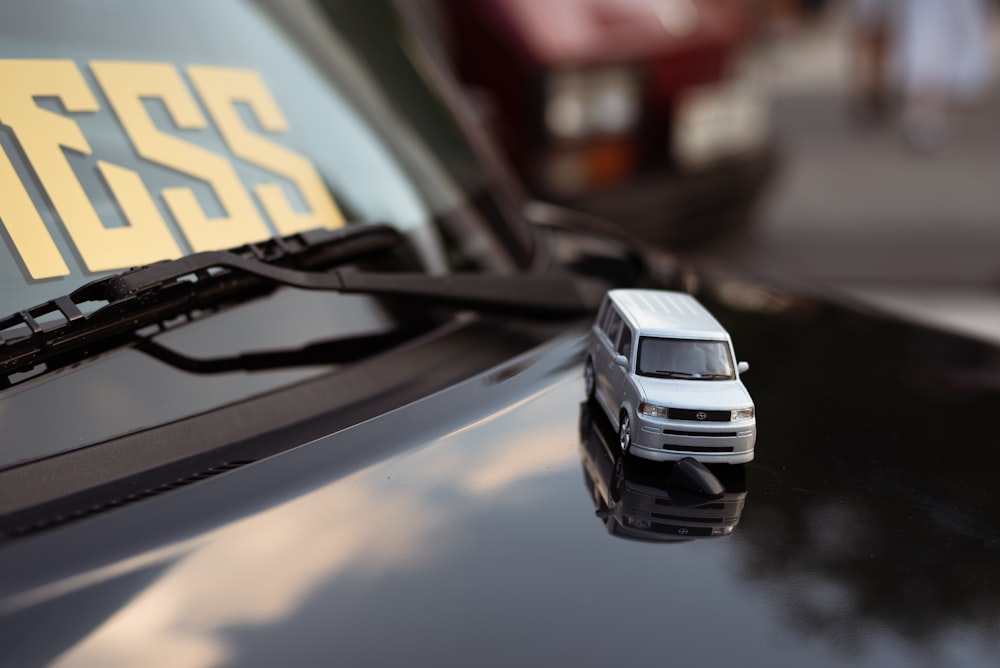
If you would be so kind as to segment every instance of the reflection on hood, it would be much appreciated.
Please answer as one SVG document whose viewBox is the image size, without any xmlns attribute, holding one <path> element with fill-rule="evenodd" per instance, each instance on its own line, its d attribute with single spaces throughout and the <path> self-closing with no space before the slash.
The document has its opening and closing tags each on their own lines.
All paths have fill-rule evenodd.
<svg viewBox="0 0 1000 668">
<path fill-rule="evenodd" d="M 747 493 L 744 466 L 713 466 L 712 471 L 724 485 L 726 492 L 719 498 L 712 498 L 693 493 L 668 482 L 673 463 L 650 462 L 632 457 L 622 457 L 617 450 L 617 437 L 601 411 L 583 402 L 580 417 L 580 453 L 585 483 L 595 505 L 595 514 L 602 519 L 609 533 L 624 538 L 650 541 L 673 542 L 731 535 L 740 519 Z"/>
</svg>

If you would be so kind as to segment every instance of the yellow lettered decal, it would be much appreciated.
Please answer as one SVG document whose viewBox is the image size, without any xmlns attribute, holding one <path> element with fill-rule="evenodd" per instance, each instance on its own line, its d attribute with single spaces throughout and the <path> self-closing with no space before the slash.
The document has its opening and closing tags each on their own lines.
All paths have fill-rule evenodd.
<svg viewBox="0 0 1000 668">
<path fill-rule="evenodd" d="M 193 65 L 183 71 L 170 63 L 95 60 L 89 63 L 91 73 L 110 104 L 103 108 L 80 66 L 71 60 L 0 59 L 0 124 L 9 129 L 10 143 L 21 150 L 9 154 L 0 147 L 0 219 L 30 279 L 56 278 L 72 273 L 54 235 L 62 233 L 87 272 L 106 272 L 181 256 L 180 238 L 195 252 L 228 248 L 267 239 L 274 230 L 284 236 L 319 227 L 333 229 L 344 225 L 343 216 L 311 161 L 266 135 L 289 132 L 287 121 L 259 73 L 248 69 Z M 89 128 L 100 113 L 113 114 L 135 151 L 132 167 L 111 163 L 95 153 L 81 128 Z M 154 198 L 140 174 L 142 163 L 163 166 L 184 178 L 206 183 L 224 213 L 209 217 L 191 187 L 161 187 L 162 204 Z M 86 176 L 67 158 L 67 152 L 85 156 L 123 215 L 125 225 L 100 219 L 88 192 L 79 179 Z M 232 155 L 285 179 L 287 183 L 259 183 L 253 188 L 261 209 L 236 172 Z M 144 103 L 151 99 L 161 101 L 178 133 L 157 128 Z M 197 136 L 223 142 L 230 155 L 215 152 L 178 136 L 189 130 L 205 130 Z M 246 128 L 236 110 L 241 103 L 251 110 L 264 133 Z M 47 216 L 35 206 L 46 197 L 61 228 L 47 226 Z M 305 206 L 291 204 L 284 188 L 296 188 Z M 62 109 L 41 106 L 38 98 L 56 98 Z M 260 211 L 265 212 L 273 227 L 268 227 Z"/>
<path fill-rule="evenodd" d="M 247 129 L 241 121 L 233 105 L 239 101 L 248 105 L 264 130 L 275 133 L 287 132 L 288 124 L 261 77 L 253 70 L 203 66 L 189 66 L 186 71 L 228 146 L 235 155 L 288 179 L 297 186 L 310 211 L 300 213 L 293 210 L 278 184 L 259 184 L 254 190 L 264 209 L 281 235 L 288 235 L 319 227 L 334 229 L 345 224 L 342 216 L 312 163 L 304 157 Z"/>
<path fill-rule="evenodd" d="M 207 122 L 176 68 L 167 63 L 147 63 L 92 61 L 90 67 L 139 155 L 145 158 L 209 183 L 227 215 L 219 218 L 208 218 L 190 188 L 167 188 L 161 194 L 194 251 L 218 250 L 246 243 L 261 241 L 271 236 L 229 161 L 224 157 L 159 130 L 148 116 L 142 102 L 143 98 L 155 98 L 162 101 L 177 127 L 183 129 L 207 128 Z"/>
<path fill-rule="evenodd" d="M 103 225 L 63 153 L 66 148 L 89 156 L 91 148 L 76 122 L 66 116 L 38 107 L 35 97 L 57 97 L 68 112 L 86 113 L 98 111 L 99 106 L 76 64 L 68 60 L 0 60 L 0 121 L 10 128 L 62 221 L 87 269 L 96 272 L 110 270 L 181 255 L 172 237 L 159 216 L 137 215 L 138 207 L 124 207 L 129 226 L 109 228 Z M 0 182 L 18 186 L 4 189 L 2 211 L 3 221 L 32 278 L 47 278 L 68 274 L 66 261 L 53 257 L 55 246 L 35 210 L 15 175 L 8 174 L 9 163 L 0 168 Z M 137 174 L 107 165 L 101 170 L 113 194 L 120 195 L 126 182 L 132 201 L 150 198 Z"/>
<path fill-rule="evenodd" d="M 0 220 L 4 225 L 30 276 L 35 279 L 52 278 L 68 274 L 69 270 L 57 247 L 7 156 L 4 152 L 0 150 Z"/>
</svg>

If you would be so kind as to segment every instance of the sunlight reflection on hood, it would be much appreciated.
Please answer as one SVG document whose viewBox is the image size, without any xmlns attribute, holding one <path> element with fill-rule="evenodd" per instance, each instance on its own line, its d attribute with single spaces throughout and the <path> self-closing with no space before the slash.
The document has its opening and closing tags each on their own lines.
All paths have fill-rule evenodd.
<svg viewBox="0 0 1000 668">
<path fill-rule="evenodd" d="M 515 410 L 504 410 L 401 456 L 359 472 L 309 494 L 210 534 L 203 544 L 63 657 L 57 666 L 207 666 L 226 661 L 230 654 L 226 639 L 227 630 L 246 625 L 268 625 L 290 616 L 314 590 L 339 578 L 364 579 L 398 566 L 428 561 L 448 548 L 448 529 L 471 505 L 489 497 L 489 504 L 530 504 L 525 494 L 506 494 L 510 488 L 529 478 L 577 466 L 575 422 L 565 420 L 565 393 L 553 392 L 563 381 L 518 403 Z"/>
</svg>

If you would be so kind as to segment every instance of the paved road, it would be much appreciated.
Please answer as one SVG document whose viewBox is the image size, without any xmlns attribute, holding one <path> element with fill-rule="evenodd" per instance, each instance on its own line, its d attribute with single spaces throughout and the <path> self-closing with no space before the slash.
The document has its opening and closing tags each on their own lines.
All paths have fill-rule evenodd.
<svg viewBox="0 0 1000 668">
<path fill-rule="evenodd" d="M 905 311 L 908 315 L 946 321 L 954 329 L 999 340 L 1000 334 L 1000 81 L 978 105 L 957 112 L 945 145 L 934 155 L 920 155 L 907 146 L 895 125 L 865 126 L 850 115 L 847 105 L 848 42 L 842 22 L 831 21 L 788 39 L 765 56 L 766 71 L 774 94 L 776 133 L 785 158 L 783 171 L 759 209 L 757 223 L 749 234 L 710 247 L 704 255 L 759 273 L 798 277 L 830 286 L 882 308 Z"/>
</svg>

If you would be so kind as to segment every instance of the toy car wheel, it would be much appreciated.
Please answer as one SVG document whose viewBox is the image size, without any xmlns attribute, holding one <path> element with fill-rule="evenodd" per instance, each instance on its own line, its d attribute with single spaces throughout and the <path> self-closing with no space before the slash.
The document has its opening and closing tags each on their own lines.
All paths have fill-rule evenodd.
<svg viewBox="0 0 1000 668">
<path fill-rule="evenodd" d="M 615 463 L 612 486 L 610 491 L 612 500 L 617 503 L 621 500 L 625 485 L 624 458 L 618 458 Z"/>
<path fill-rule="evenodd" d="M 619 436 L 620 446 L 622 454 L 628 454 L 631 444 L 631 427 L 630 418 L 627 412 L 623 412 L 620 419 L 619 426 Z"/>
<path fill-rule="evenodd" d="M 595 394 L 595 374 L 592 362 L 589 358 L 585 364 L 584 373 L 584 377 L 586 397 L 589 400 L 593 399 Z"/>
</svg>

